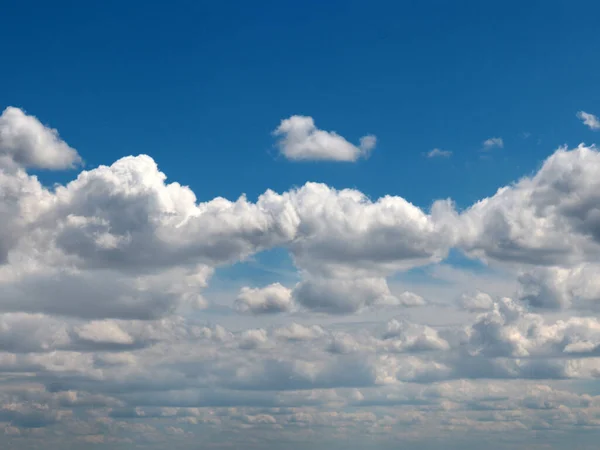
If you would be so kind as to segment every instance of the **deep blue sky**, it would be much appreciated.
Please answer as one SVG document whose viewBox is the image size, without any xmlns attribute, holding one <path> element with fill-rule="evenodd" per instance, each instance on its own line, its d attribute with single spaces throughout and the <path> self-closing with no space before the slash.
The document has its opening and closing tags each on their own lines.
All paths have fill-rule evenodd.
<svg viewBox="0 0 600 450">
<path fill-rule="evenodd" d="M 182 1 L 160 2 L 124 1 L 79 2 L 3 1 L 0 16 L 0 107 L 19 106 L 60 131 L 62 137 L 83 155 L 90 167 L 110 163 L 123 155 L 149 153 L 171 179 L 191 186 L 202 201 L 220 195 L 233 198 L 246 191 L 251 198 L 269 188 L 281 191 L 309 180 L 326 182 L 336 187 L 355 187 L 372 196 L 397 194 L 425 207 L 435 198 L 451 196 L 463 206 L 494 191 L 499 186 L 533 170 L 557 145 L 592 141 L 594 136 L 575 116 L 577 110 L 600 112 L 598 19 L 600 4 L 590 1 L 311 1 Z M 321 129 L 334 130 L 353 142 L 366 133 L 376 134 L 380 142 L 370 159 L 356 163 L 290 163 L 276 156 L 270 131 L 291 114 L 311 115 Z M 480 159 L 481 141 L 494 136 L 503 137 L 506 148 L 494 151 L 490 159 Z M 455 152 L 449 160 L 428 160 L 422 154 L 436 147 Z"/>
</svg>

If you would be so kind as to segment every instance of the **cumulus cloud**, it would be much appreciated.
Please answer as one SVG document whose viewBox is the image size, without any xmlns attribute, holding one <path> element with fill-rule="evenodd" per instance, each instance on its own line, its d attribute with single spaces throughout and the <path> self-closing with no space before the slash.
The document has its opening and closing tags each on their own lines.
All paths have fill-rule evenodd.
<svg viewBox="0 0 600 450">
<path fill-rule="evenodd" d="M 438 332 L 432 328 L 427 326 L 409 323 L 406 321 L 400 321 L 393 319 L 387 323 L 386 331 L 382 337 L 388 341 L 389 349 L 393 351 L 414 351 L 412 352 L 435 350 L 448 350 L 450 347 L 448 343 L 438 335 Z"/>
<path fill-rule="evenodd" d="M 372 135 L 361 136 L 359 146 L 355 146 L 336 133 L 321 130 L 316 127 L 312 117 L 295 115 L 283 120 L 273 134 L 279 138 L 277 145 L 280 151 L 287 159 L 296 161 L 317 160 L 324 160 L 344 162 L 355 162 L 360 158 L 367 158 L 376 145 L 376 137 Z"/>
<path fill-rule="evenodd" d="M 461 215 L 461 246 L 475 256 L 509 262 L 515 262 L 536 265 L 561 265 L 579 263 L 594 259 L 599 254 L 600 246 L 600 181 L 598 174 L 600 170 L 600 154 L 596 148 L 582 145 L 572 150 L 561 148 L 546 160 L 539 171 L 531 177 L 525 177 L 514 185 L 499 189 L 494 196 L 481 200 Z"/>
<path fill-rule="evenodd" d="M 81 159 L 76 150 L 72 148 L 60 138 L 57 131 L 44 125 L 35 117 L 27 114 L 19 108 L 7 107 L 0 116 L 0 166 L 12 165 L 42 169 L 64 169 L 71 168 L 81 163 Z"/>
<path fill-rule="evenodd" d="M 354 313 L 368 306 L 379 305 L 390 305 L 398 303 L 398 299 L 392 295 L 385 279 L 381 278 L 348 279 L 334 278 L 310 278 L 301 282 L 294 288 L 293 295 L 297 302 L 311 310 L 335 314 Z"/>
<path fill-rule="evenodd" d="M 491 150 L 495 148 L 502 148 L 504 147 L 504 143 L 502 138 L 500 137 L 493 137 L 486 139 L 483 143 L 483 149 L 486 150 Z"/>
<path fill-rule="evenodd" d="M 596 115 L 582 111 L 577 112 L 577 117 L 582 120 L 582 122 L 592 130 L 599 130 L 600 128 L 600 121 Z"/>
<path fill-rule="evenodd" d="M 293 308 L 293 304 L 291 290 L 283 286 L 279 283 L 275 283 L 262 288 L 257 288 L 243 287 L 238 295 L 236 302 L 236 306 L 237 310 L 244 313 L 261 314 L 288 312 Z"/>
<path fill-rule="evenodd" d="M 461 295 L 459 301 L 461 306 L 465 309 L 472 312 L 477 311 L 485 311 L 489 310 L 493 307 L 494 303 L 493 298 L 488 294 L 484 292 L 478 291 L 470 293 L 465 293 Z"/>
<path fill-rule="evenodd" d="M 597 275 L 600 268 L 597 264 L 586 263 L 570 267 L 536 267 L 520 274 L 518 295 L 521 300 L 534 307 L 546 309 L 566 309 L 571 308 L 586 311 L 597 311 L 600 306 L 600 281 Z"/>
<path fill-rule="evenodd" d="M 425 154 L 429 158 L 448 158 L 452 155 L 452 151 L 439 149 L 440 148 L 435 148 Z"/>
</svg>

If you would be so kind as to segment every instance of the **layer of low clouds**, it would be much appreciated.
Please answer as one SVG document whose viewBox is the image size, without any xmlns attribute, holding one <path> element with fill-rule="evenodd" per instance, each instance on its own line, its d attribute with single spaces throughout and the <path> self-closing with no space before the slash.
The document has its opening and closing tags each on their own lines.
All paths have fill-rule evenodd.
<svg viewBox="0 0 600 450">
<path fill-rule="evenodd" d="M 334 444 L 343 438 L 361 445 L 395 448 L 399 439 L 427 449 L 446 441 L 457 449 L 465 432 L 500 448 L 516 448 L 530 441 L 532 430 L 545 430 L 539 449 L 574 436 L 584 428 L 591 437 L 600 430 L 600 398 L 590 388 L 600 376 L 600 282 L 600 153 L 595 146 L 556 149 L 536 172 L 459 211 L 451 200 L 437 200 L 426 210 L 395 194 L 371 199 L 357 189 L 335 189 L 322 183 L 307 183 L 284 192 L 265 191 L 257 200 L 217 198 L 199 203 L 192 189 L 169 180 L 149 155 L 127 156 L 111 164 L 79 172 L 71 182 L 48 189 L 28 169 L 66 170 L 83 160 L 58 132 L 17 108 L 7 108 L 0 118 L 0 367 L 0 446 L 12 448 L 97 448 L 188 448 L 198 442 L 259 448 L 276 441 L 289 448 Z M 217 296 L 209 289 L 224 268 L 276 247 L 289 253 L 298 277 L 264 282 L 244 279 L 229 283 Z M 334 159 L 354 161 L 362 151 L 335 134 L 317 130 L 311 120 L 290 118 L 279 137 L 296 151 L 315 154 L 337 146 Z M 451 250 L 483 263 L 479 271 L 449 265 L 445 260 Z M 580 440 L 582 448 L 595 448 L 595 442 Z M 364 138 L 362 148 L 373 147 L 376 141 Z"/>
</svg>

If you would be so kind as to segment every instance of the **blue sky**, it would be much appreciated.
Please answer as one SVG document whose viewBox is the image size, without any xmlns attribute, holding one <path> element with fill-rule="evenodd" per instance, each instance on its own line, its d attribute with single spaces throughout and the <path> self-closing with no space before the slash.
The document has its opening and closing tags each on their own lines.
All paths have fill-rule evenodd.
<svg viewBox="0 0 600 450">
<path fill-rule="evenodd" d="M 356 1 L 260 2 L 250 5 L 243 2 L 106 2 L 93 5 L 59 1 L 49 5 L 14 2 L 8 5 L 0 26 L 5 67 L 0 74 L 3 104 L 18 106 L 52 122 L 75 148 L 85 147 L 88 165 L 108 164 L 123 154 L 149 153 L 171 178 L 190 185 L 205 200 L 220 194 L 235 199 L 242 191 L 253 197 L 269 188 L 281 191 L 309 180 L 322 181 L 337 187 L 355 187 L 375 197 L 393 192 L 427 208 L 433 199 L 449 196 L 465 206 L 535 168 L 557 145 L 591 140 L 591 136 L 575 117 L 577 110 L 593 110 L 598 101 L 595 19 L 598 6 L 591 2 L 444 2 L 360 2 Z M 313 116 L 319 128 L 336 131 L 353 142 L 366 133 L 376 134 L 380 143 L 370 159 L 357 165 L 323 164 L 289 164 L 275 157 L 271 132 L 281 119 L 296 114 Z M 478 152 L 484 140 L 494 136 L 502 136 L 506 147 L 483 162 Z M 430 161 L 421 156 L 435 147 L 454 152 L 451 161 Z"/>
<path fill-rule="evenodd" d="M 410 450 L 466 449 L 595 449 L 600 430 L 600 283 L 600 152 L 596 146 L 600 129 L 598 3 L 590 1 L 282 1 L 59 2 L 3 2 L 0 12 L 0 447 L 10 449 L 141 449 L 238 448 L 396 448 L 400 441 Z"/>
</svg>

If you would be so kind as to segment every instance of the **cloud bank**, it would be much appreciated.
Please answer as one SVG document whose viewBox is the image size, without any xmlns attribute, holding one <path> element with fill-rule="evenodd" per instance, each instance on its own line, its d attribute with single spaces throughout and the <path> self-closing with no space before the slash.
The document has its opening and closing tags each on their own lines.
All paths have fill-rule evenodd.
<svg viewBox="0 0 600 450">
<path fill-rule="evenodd" d="M 545 431 L 538 448 L 571 438 L 584 429 L 592 437 L 600 425 L 600 397 L 588 389 L 600 376 L 600 343 L 598 261 L 600 254 L 600 153 L 594 145 L 558 149 L 544 161 L 539 170 L 458 212 L 451 200 L 437 200 L 427 211 L 394 194 L 373 200 L 360 191 L 311 182 L 284 192 L 266 191 L 255 200 L 217 198 L 200 203 L 191 189 L 168 179 L 149 155 L 127 156 L 109 165 L 80 171 L 72 181 L 52 188 L 43 185 L 28 169 L 62 170 L 75 167 L 82 159 L 54 130 L 17 108 L 6 108 L 0 119 L 0 415 L 1 443 L 8 448 L 62 448 L 66 438 L 74 448 L 125 448 L 129 446 L 187 448 L 201 438 L 214 447 L 232 445 L 262 448 L 270 441 L 297 448 L 309 442 L 329 446 L 343 438 L 356 444 L 393 448 L 399 440 L 432 449 L 441 442 L 459 443 L 463 433 L 493 442 L 490 449 L 522 445 L 536 429 Z M 292 117 L 280 127 L 282 151 L 324 158 L 353 161 L 364 151 L 337 135 L 316 129 L 311 119 Z M 290 253 L 297 279 L 230 283 L 217 296 L 209 288 L 225 268 L 276 247 Z M 450 266 L 447 257 L 451 250 L 481 263 L 485 272 Z M 363 148 L 374 147 L 375 140 L 363 139 Z M 582 439 L 582 448 L 594 448 L 594 442 Z M 417 274 L 428 282 L 409 282 Z"/>
</svg>

